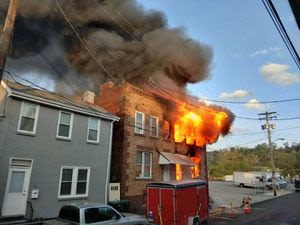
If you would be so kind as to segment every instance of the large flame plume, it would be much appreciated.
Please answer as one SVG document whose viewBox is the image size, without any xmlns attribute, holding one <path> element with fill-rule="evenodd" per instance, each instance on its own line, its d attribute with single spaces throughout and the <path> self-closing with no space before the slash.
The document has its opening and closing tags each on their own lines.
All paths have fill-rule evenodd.
<svg viewBox="0 0 300 225">
<path fill-rule="evenodd" d="M 201 105 L 198 107 L 191 107 L 187 105 L 180 105 L 177 109 L 175 113 L 174 128 L 174 136 L 175 142 L 181 142 L 185 141 L 188 145 L 195 145 L 200 147 L 207 144 L 211 144 L 215 143 L 218 139 L 220 135 L 224 135 L 228 134 L 229 130 L 234 118 L 233 114 L 229 110 L 222 108 L 218 107 Z"/>
</svg>

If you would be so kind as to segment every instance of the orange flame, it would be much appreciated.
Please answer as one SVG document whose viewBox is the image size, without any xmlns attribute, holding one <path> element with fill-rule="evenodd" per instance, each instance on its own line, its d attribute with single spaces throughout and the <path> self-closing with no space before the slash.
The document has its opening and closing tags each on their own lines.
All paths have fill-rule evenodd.
<svg viewBox="0 0 300 225">
<path fill-rule="evenodd" d="M 196 165 L 192 167 L 191 168 L 191 178 L 196 178 L 200 176 L 200 158 L 198 157 L 191 157 L 191 159 Z"/>
<path fill-rule="evenodd" d="M 232 120 L 227 112 L 223 111 L 218 108 L 210 108 L 206 106 L 196 109 L 192 111 L 183 106 L 181 106 L 178 111 L 176 119 L 174 123 L 174 136 L 175 142 L 181 142 L 185 140 L 187 144 L 199 146 L 203 146 L 208 143 L 208 144 L 212 144 L 218 140 L 220 134 L 227 134 Z"/>
<path fill-rule="evenodd" d="M 175 168 L 176 172 L 176 180 L 182 180 L 182 168 L 180 164 L 176 164 L 176 170 Z"/>
</svg>

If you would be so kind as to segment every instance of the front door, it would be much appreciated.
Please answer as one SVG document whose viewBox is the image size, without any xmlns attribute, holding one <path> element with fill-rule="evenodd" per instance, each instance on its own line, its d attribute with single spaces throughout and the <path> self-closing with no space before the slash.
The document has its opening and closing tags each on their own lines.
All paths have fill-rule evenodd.
<svg viewBox="0 0 300 225">
<path fill-rule="evenodd" d="M 18 168 L 10 167 L 9 169 L 5 195 L 2 208 L 2 215 L 4 216 L 15 215 L 25 215 L 26 207 L 26 201 L 27 201 L 29 185 L 31 169 L 29 168 Z"/>
</svg>

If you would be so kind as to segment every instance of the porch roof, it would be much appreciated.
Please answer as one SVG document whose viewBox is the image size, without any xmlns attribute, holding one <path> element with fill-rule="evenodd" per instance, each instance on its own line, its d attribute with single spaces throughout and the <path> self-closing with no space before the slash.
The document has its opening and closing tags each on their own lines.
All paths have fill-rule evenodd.
<svg viewBox="0 0 300 225">
<path fill-rule="evenodd" d="M 179 164 L 181 165 L 188 166 L 194 166 L 196 165 L 189 157 L 185 155 L 169 153 L 165 152 L 160 152 L 159 159 L 159 165 Z"/>
</svg>

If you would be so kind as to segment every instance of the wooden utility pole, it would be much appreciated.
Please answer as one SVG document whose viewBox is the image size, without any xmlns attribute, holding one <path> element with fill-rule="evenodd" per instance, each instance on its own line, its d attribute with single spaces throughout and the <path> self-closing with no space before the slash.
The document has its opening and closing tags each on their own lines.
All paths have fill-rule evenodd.
<svg viewBox="0 0 300 225">
<path fill-rule="evenodd" d="M 12 34 L 13 29 L 15 20 L 16 17 L 19 4 L 19 0 L 10 0 L 10 3 L 6 19 L 0 39 L 0 82 L 1 82 L 3 75 L 3 71 L 5 67 L 6 58 L 9 50 Z"/>
<path fill-rule="evenodd" d="M 269 123 L 270 119 L 276 118 L 276 116 L 271 116 L 269 115 L 276 114 L 276 112 L 264 112 L 266 113 L 261 113 L 257 115 L 262 115 L 266 116 L 264 118 L 260 118 L 260 120 L 266 120 L 266 124 L 264 125 L 262 125 L 262 130 L 267 129 L 268 138 L 270 153 L 271 162 L 272 170 L 272 186 L 274 194 L 274 196 L 277 196 L 276 188 L 275 177 L 275 165 L 274 160 L 273 147 L 271 139 L 271 129 L 274 129 L 275 127 L 275 125 Z"/>
</svg>

